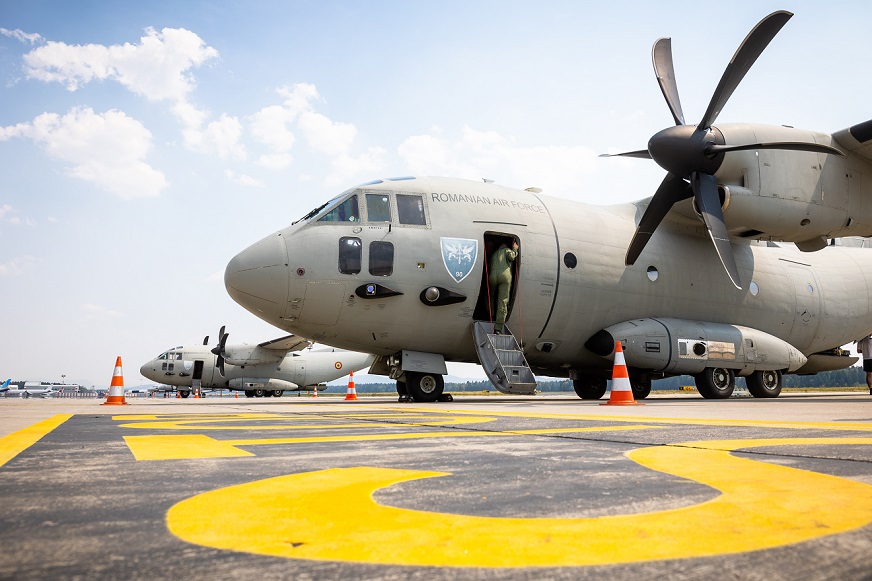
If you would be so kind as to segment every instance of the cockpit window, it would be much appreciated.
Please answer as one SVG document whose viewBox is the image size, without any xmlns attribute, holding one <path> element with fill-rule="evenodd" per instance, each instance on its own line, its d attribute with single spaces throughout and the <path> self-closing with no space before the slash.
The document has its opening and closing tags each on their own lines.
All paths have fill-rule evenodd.
<svg viewBox="0 0 872 581">
<path fill-rule="evenodd" d="M 399 224 L 416 225 L 426 225 L 426 219 L 423 199 L 421 195 L 397 194 L 397 205 Z"/>
<path fill-rule="evenodd" d="M 359 222 L 360 220 L 357 195 L 355 194 L 333 208 L 323 215 L 319 220 L 321 222 Z"/>
<path fill-rule="evenodd" d="M 345 274 L 359 274 L 361 269 L 361 264 L 362 246 L 360 238 L 354 237 L 341 237 L 339 241 L 339 272 Z"/>
<path fill-rule="evenodd" d="M 391 222 L 390 196 L 386 194 L 367 193 L 366 195 L 367 217 L 369 222 Z"/>
<path fill-rule="evenodd" d="M 160 354 L 157 359 L 160 360 L 166 360 L 167 358 L 167 353 L 165 352 L 161 354 Z"/>
</svg>

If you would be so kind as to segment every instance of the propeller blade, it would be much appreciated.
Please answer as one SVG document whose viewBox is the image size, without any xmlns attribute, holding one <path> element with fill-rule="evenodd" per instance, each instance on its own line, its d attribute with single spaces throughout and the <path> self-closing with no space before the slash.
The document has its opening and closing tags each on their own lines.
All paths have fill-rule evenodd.
<svg viewBox="0 0 872 581">
<path fill-rule="evenodd" d="M 714 122 L 738 85 L 763 51 L 780 30 L 794 14 L 786 11 L 777 11 L 764 18 L 755 27 L 746 37 L 735 53 L 727 66 L 710 102 L 709 106 L 698 125 L 699 129 L 708 129 Z"/>
<path fill-rule="evenodd" d="M 652 159 L 647 149 L 643 150 L 640 150 L 615 154 L 601 154 L 597 157 L 630 157 L 637 158 Z"/>
<path fill-rule="evenodd" d="M 725 225 L 715 176 L 699 172 L 694 172 L 691 176 L 691 184 L 698 208 L 704 220 L 719 257 L 729 277 L 738 290 L 742 289 L 741 282 L 728 233 Z"/>
<path fill-rule="evenodd" d="M 219 372 L 222 377 L 225 377 L 225 361 L 223 356 L 219 355 L 217 360 L 217 364 Z"/>
<path fill-rule="evenodd" d="M 625 262 L 628 266 L 634 264 L 659 224 L 676 202 L 693 197 L 693 191 L 686 181 L 672 173 L 668 173 L 652 198 L 641 219 L 626 254 Z"/>
<path fill-rule="evenodd" d="M 670 38 L 661 38 L 656 41 L 652 50 L 652 59 L 656 77 L 676 125 L 685 125 L 685 120 L 680 101 L 674 70 Z"/>
<path fill-rule="evenodd" d="M 804 142 L 770 142 L 766 143 L 760 143 L 740 145 L 726 145 L 712 144 L 708 146 L 705 151 L 706 155 L 714 155 L 725 152 L 748 150 L 768 149 L 781 150 L 804 151 L 835 155 L 846 157 L 843 152 L 833 147 L 821 144 Z"/>
<path fill-rule="evenodd" d="M 209 336 L 205 336 L 203 343 L 203 345 L 208 345 Z"/>
</svg>

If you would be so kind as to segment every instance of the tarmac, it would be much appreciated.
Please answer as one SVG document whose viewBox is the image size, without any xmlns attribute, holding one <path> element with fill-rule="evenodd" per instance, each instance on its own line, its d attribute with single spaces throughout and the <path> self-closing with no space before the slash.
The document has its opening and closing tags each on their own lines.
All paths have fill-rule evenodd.
<svg viewBox="0 0 872 581">
<path fill-rule="evenodd" d="M 128 406 L 102 406 L 98 400 L 0 398 L 0 579 L 600 579 L 872 579 L 872 398 L 864 392 L 783 394 L 777 399 L 704 400 L 697 395 L 653 395 L 637 406 L 608 406 L 567 395 L 526 397 L 458 397 L 451 403 L 398 404 L 395 397 L 365 397 L 349 403 L 338 397 L 285 398 L 128 399 Z"/>
</svg>

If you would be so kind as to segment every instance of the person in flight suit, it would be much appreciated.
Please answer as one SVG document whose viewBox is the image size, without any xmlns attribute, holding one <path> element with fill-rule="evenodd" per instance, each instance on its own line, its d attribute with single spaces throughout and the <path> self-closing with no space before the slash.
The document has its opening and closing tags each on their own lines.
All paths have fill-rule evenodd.
<svg viewBox="0 0 872 581">
<path fill-rule="evenodd" d="M 490 260 L 489 273 L 489 285 L 491 290 L 492 304 L 495 310 L 494 325 L 494 333 L 502 333 L 507 315 L 508 303 L 512 280 L 512 272 L 511 263 L 518 257 L 518 242 L 513 242 L 511 250 L 504 242 L 493 253 Z"/>
</svg>

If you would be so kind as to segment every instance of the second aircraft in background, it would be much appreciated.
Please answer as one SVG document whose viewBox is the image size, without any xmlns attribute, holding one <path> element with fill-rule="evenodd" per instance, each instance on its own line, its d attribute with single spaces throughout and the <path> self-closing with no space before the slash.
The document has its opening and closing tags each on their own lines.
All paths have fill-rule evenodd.
<svg viewBox="0 0 872 581">
<path fill-rule="evenodd" d="M 191 391 L 219 389 L 243 390 L 248 397 L 281 396 L 284 391 L 308 390 L 316 385 L 322 390 L 326 383 L 367 367 L 374 361 L 374 356 L 364 353 L 331 349 L 317 350 L 304 349 L 311 344 L 306 340 L 292 335 L 256 345 L 240 344 L 226 345 L 228 334 L 221 327 L 218 346 L 209 349 L 207 335 L 202 345 L 181 346 L 167 350 L 141 367 L 140 371 L 143 376 L 153 381 L 175 387 L 182 397 L 188 397 Z"/>
</svg>

